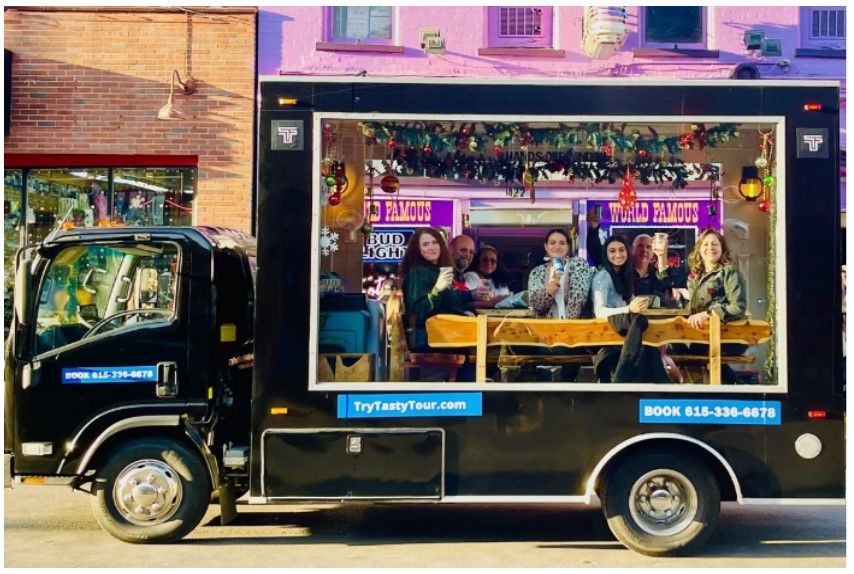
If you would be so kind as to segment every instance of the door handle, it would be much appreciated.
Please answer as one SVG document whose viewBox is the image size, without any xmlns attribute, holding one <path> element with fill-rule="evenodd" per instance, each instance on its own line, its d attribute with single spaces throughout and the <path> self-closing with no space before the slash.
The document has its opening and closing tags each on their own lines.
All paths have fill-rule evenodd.
<svg viewBox="0 0 854 574">
<path fill-rule="evenodd" d="M 160 398 L 172 398 L 177 396 L 178 392 L 177 365 L 175 362 L 159 362 L 157 366 L 156 396 Z"/>
<path fill-rule="evenodd" d="M 123 297 L 116 296 L 116 302 L 123 304 L 127 302 L 131 297 L 133 290 L 133 284 L 131 280 L 127 277 L 121 277 L 120 282 L 127 285 L 127 290 L 125 296 Z"/>
</svg>

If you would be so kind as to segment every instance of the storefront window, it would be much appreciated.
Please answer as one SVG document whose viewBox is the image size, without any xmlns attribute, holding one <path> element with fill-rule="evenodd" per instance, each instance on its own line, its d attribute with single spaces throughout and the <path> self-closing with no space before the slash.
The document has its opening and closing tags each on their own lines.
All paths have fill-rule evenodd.
<svg viewBox="0 0 854 574">
<path fill-rule="evenodd" d="M 89 227 L 94 226 L 107 219 L 107 190 L 108 168 L 74 168 L 72 169 L 57 169 L 29 170 L 27 177 L 27 243 L 35 243 L 41 241 L 64 220 L 77 227 Z"/>
<path fill-rule="evenodd" d="M 14 285 L 14 255 L 20 245 L 22 188 L 22 170 L 5 170 L 4 179 L 4 334 L 10 323 L 11 298 Z"/>
<path fill-rule="evenodd" d="M 161 168 L 129 168 L 127 169 L 115 169 L 113 175 L 114 203 L 113 218 L 128 225 L 183 226 L 192 225 L 192 204 L 195 188 L 195 170 L 189 169 Z"/>
</svg>

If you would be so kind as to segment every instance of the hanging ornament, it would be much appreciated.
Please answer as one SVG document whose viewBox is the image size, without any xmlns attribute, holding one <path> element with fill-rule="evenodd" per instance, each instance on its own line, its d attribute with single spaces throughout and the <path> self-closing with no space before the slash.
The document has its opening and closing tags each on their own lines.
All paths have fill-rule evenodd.
<svg viewBox="0 0 854 574">
<path fill-rule="evenodd" d="M 400 188 L 400 182 L 396 175 L 392 172 L 390 166 L 388 170 L 381 180 L 380 185 L 381 189 L 386 193 L 391 194 L 398 192 Z"/>
<path fill-rule="evenodd" d="M 422 151 L 425 155 L 429 155 L 432 154 L 433 150 L 431 146 L 429 144 L 425 144 L 422 149 Z"/>
<path fill-rule="evenodd" d="M 633 179 L 631 173 L 631 167 L 627 165 L 626 173 L 623 179 L 622 186 L 618 196 L 618 201 L 623 209 L 629 209 L 635 202 L 637 197 L 634 188 Z"/>
<path fill-rule="evenodd" d="M 763 179 L 763 183 L 764 185 L 769 187 L 774 185 L 775 181 L 772 175 L 765 175 Z"/>
<path fill-rule="evenodd" d="M 388 145 L 391 149 L 395 149 L 397 146 L 397 142 L 394 138 L 390 138 L 388 141 Z"/>
<path fill-rule="evenodd" d="M 613 149 L 610 143 L 605 143 L 603 147 L 603 153 L 607 156 L 611 157 L 613 153 Z"/>
<path fill-rule="evenodd" d="M 499 145 L 495 145 L 493 148 L 493 154 L 497 156 L 501 156 L 504 152 L 503 148 Z"/>
<path fill-rule="evenodd" d="M 329 227 L 324 227 L 321 229 L 320 240 L 320 248 L 322 256 L 329 256 L 330 254 L 338 251 L 338 244 L 339 234 L 331 231 Z"/>
<path fill-rule="evenodd" d="M 757 206 L 759 210 L 765 213 L 767 213 L 771 211 L 771 202 L 766 199 L 764 199 L 759 202 Z"/>
<path fill-rule="evenodd" d="M 329 194 L 328 201 L 329 205 L 333 206 L 337 206 L 340 204 L 341 200 L 340 194 L 336 193 Z"/>
<path fill-rule="evenodd" d="M 648 154 L 647 150 L 643 149 L 639 149 L 637 153 L 640 158 L 644 158 L 644 159 L 648 157 Z"/>
<path fill-rule="evenodd" d="M 461 135 L 465 137 L 470 137 L 468 136 L 472 133 L 471 132 L 470 128 L 466 127 L 463 127 L 460 131 Z"/>
<path fill-rule="evenodd" d="M 768 161 L 765 157 L 761 156 L 755 159 L 754 164 L 758 169 L 764 169 L 768 167 Z"/>
</svg>

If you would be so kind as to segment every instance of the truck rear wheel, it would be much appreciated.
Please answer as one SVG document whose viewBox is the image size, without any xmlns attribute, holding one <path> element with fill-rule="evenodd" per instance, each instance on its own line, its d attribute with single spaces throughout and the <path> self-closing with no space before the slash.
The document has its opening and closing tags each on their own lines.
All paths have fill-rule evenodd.
<svg viewBox="0 0 854 574">
<path fill-rule="evenodd" d="M 193 530 L 202 519 L 210 501 L 211 488 L 204 463 L 199 455 L 175 440 L 164 438 L 134 440 L 118 447 L 97 472 L 96 491 L 92 504 L 97 523 L 106 531 L 120 540 L 136 543 L 165 543 L 177 541 Z"/>
<path fill-rule="evenodd" d="M 620 464 L 606 481 L 603 492 L 602 506 L 609 528 L 618 540 L 629 548 L 645 555 L 658 556 L 689 554 L 701 546 L 712 532 L 720 511 L 720 493 L 716 479 L 702 461 L 657 453 L 632 458 Z"/>
</svg>

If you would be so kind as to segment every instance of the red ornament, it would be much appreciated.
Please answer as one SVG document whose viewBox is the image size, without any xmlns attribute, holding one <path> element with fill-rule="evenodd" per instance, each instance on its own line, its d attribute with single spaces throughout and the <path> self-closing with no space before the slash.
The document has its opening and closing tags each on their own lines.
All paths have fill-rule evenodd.
<svg viewBox="0 0 854 574">
<path fill-rule="evenodd" d="M 394 138 L 390 138 L 388 141 L 388 146 L 393 149 L 396 148 L 397 144 L 396 140 Z"/>
<path fill-rule="evenodd" d="M 641 148 L 638 152 L 638 156 L 642 158 L 646 158 L 648 156 L 648 152 L 646 150 L 642 149 Z"/>
<path fill-rule="evenodd" d="M 603 151 L 605 155 L 610 156 L 613 154 L 613 150 L 612 146 L 608 143 L 605 143 L 603 147 Z"/>
<path fill-rule="evenodd" d="M 428 155 L 432 153 L 433 149 L 428 145 L 423 146 L 422 150 L 425 155 Z"/>
<path fill-rule="evenodd" d="M 337 193 L 332 193 L 328 198 L 328 203 L 332 206 L 337 206 L 341 203 L 341 198 L 339 194 Z"/>
<path fill-rule="evenodd" d="M 766 213 L 770 212 L 772 207 L 770 201 L 763 199 L 763 200 L 759 202 L 757 206 L 759 210 L 765 213 Z"/>
<path fill-rule="evenodd" d="M 383 177 L 380 182 L 380 186 L 383 192 L 391 194 L 396 193 L 400 188 L 400 181 L 393 173 L 389 173 Z"/>
<path fill-rule="evenodd" d="M 471 132 L 470 128 L 466 127 L 463 127 L 461 130 L 461 134 L 466 137 L 468 137 L 471 133 Z"/>
<path fill-rule="evenodd" d="M 499 145 L 495 145 L 493 149 L 493 153 L 497 156 L 502 155 L 504 152 L 503 148 Z"/>
</svg>

